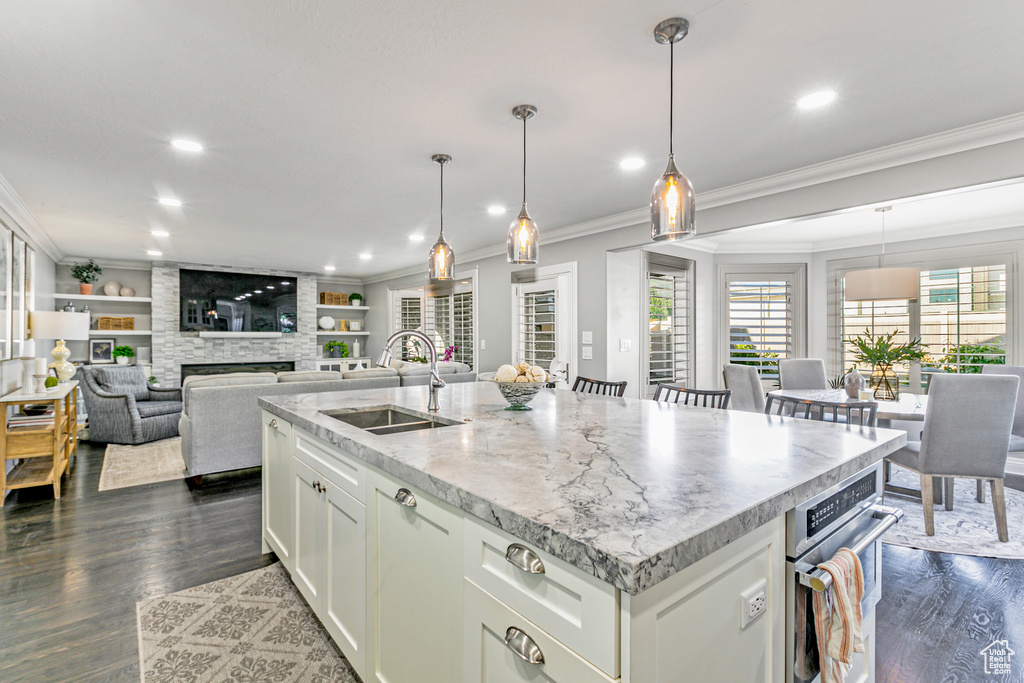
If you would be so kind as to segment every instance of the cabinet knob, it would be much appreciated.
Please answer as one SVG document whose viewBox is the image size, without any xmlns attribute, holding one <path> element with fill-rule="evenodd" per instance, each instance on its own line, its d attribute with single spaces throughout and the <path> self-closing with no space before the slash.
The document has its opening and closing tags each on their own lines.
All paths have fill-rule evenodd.
<svg viewBox="0 0 1024 683">
<path fill-rule="evenodd" d="M 508 648 L 525 661 L 531 664 L 542 665 L 545 661 L 542 651 L 531 637 L 521 630 L 515 627 L 509 627 L 506 632 L 504 642 Z"/>
<path fill-rule="evenodd" d="M 417 503 L 416 499 L 412 492 L 405 488 L 400 488 L 395 496 L 395 500 L 405 507 L 416 507 Z"/>
<path fill-rule="evenodd" d="M 272 419 L 269 423 L 269 427 L 276 429 L 277 429 L 278 425 L 277 421 L 276 419 Z"/>
<path fill-rule="evenodd" d="M 545 567 L 539 555 L 527 547 L 517 543 L 513 543 L 508 546 L 505 557 L 508 562 L 519 569 L 527 573 L 534 574 L 541 574 L 545 573 Z"/>
</svg>

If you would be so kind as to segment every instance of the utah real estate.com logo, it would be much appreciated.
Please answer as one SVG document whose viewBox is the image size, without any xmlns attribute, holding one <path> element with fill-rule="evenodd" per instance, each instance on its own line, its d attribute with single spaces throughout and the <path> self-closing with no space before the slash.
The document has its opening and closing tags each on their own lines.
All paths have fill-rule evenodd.
<svg viewBox="0 0 1024 683">
<path fill-rule="evenodd" d="M 1010 674 L 1012 659 L 1016 653 L 1010 648 L 1007 640 L 996 640 L 980 651 L 980 653 L 984 658 L 984 674 L 1001 675 L 1005 675 Z"/>
</svg>

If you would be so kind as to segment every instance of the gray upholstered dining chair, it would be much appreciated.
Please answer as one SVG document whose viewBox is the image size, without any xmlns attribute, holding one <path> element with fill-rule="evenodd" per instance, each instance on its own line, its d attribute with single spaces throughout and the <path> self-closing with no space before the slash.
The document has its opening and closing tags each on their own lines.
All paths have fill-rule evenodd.
<svg viewBox="0 0 1024 683">
<path fill-rule="evenodd" d="M 723 369 L 724 386 L 732 392 L 730 409 L 749 412 L 763 413 L 765 408 L 765 394 L 756 367 L 738 364 L 724 364 Z"/>
<path fill-rule="evenodd" d="M 1016 376 L 988 374 L 980 375 L 935 375 L 931 382 L 922 441 L 910 443 L 886 458 L 889 462 L 908 468 L 920 475 L 926 534 L 934 536 L 933 490 L 932 477 L 944 477 L 949 482 L 956 477 L 989 480 L 999 540 L 1008 542 L 1003 480 L 1020 379 Z M 952 503 L 947 483 L 947 507 Z"/>
<path fill-rule="evenodd" d="M 804 359 L 781 359 L 778 362 L 781 390 L 826 390 L 830 388 L 826 377 L 824 360 L 815 358 L 808 358 Z"/>
<path fill-rule="evenodd" d="M 1020 366 L 990 365 L 983 365 L 982 370 L 982 375 L 1011 375 L 1016 376 L 1020 379 L 1014 416 L 1008 450 L 1017 453 L 1024 452 L 1024 367 Z"/>
</svg>

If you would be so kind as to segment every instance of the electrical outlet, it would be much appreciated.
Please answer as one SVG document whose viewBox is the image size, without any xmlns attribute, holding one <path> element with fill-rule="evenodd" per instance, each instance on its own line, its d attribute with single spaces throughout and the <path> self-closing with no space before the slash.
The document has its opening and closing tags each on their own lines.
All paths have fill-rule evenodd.
<svg viewBox="0 0 1024 683">
<path fill-rule="evenodd" d="M 762 578 L 759 582 L 742 593 L 740 602 L 741 608 L 741 629 L 744 629 L 753 621 L 766 611 L 766 580 Z"/>
<path fill-rule="evenodd" d="M 593 350 L 592 346 L 582 346 L 582 360 L 593 360 Z"/>
</svg>

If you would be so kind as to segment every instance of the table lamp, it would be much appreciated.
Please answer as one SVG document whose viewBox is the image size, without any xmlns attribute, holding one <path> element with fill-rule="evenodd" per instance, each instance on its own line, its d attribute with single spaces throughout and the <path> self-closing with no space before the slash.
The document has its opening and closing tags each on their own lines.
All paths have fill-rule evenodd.
<svg viewBox="0 0 1024 683">
<path fill-rule="evenodd" d="M 47 367 L 55 368 L 59 382 L 69 382 L 75 375 L 76 367 L 68 361 L 71 352 L 65 345 L 65 340 L 88 340 L 90 322 L 88 313 L 74 313 L 59 311 L 35 311 L 30 313 L 30 337 L 34 339 L 50 339 L 57 340 L 51 354 L 55 361 Z"/>
</svg>

